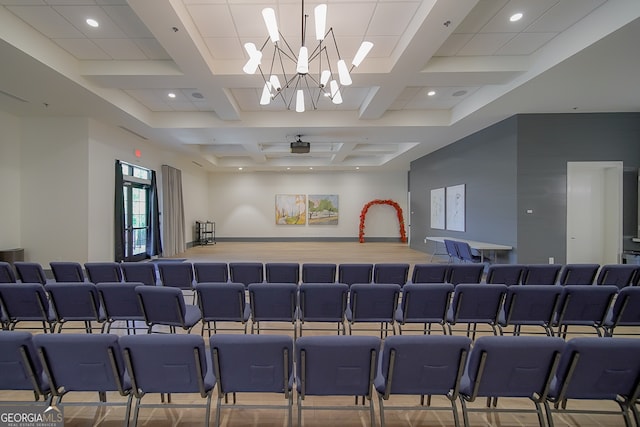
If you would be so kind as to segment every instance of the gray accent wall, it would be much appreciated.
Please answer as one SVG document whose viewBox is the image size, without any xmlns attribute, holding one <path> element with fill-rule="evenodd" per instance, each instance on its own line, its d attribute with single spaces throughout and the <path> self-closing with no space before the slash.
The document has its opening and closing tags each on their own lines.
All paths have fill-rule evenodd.
<svg viewBox="0 0 640 427">
<path fill-rule="evenodd" d="M 412 248 L 431 252 L 434 245 L 424 242 L 420 235 L 447 236 L 510 245 L 515 248 L 509 255 L 498 259 L 499 262 L 546 263 L 552 255 L 557 263 L 566 262 L 566 197 L 567 161 L 623 161 L 624 168 L 623 187 L 623 244 L 625 250 L 640 250 L 640 246 L 630 240 L 637 235 L 638 219 L 638 169 L 640 165 L 640 113 L 596 113 L 592 114 L 526 114 L 511 117 L 411 163 L 410 181 L 412 226 Z M 465 233 L 430 229 L 430 189 L 466 183 L 466 229 Z M 529 208 L 533 214 L 526 213 Z"/>
</svg>

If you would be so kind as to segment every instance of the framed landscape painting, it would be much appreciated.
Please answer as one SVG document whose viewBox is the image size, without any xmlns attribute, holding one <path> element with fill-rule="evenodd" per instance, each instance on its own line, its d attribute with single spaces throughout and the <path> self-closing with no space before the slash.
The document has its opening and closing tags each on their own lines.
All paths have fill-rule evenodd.
<svg viewBox="0 0 640 427">
<path fill-rule="evenodd" d="M 277 225 L 302 225 L 306 224 L 306 196 L 303 194 L 277 194 L 275 201 L 275 217 Z"/>
<path fill-rule="evenodd" d="M 310 225 L 338 225 L 339 213 L 338 195 L 308 195 L 308 220 Z"/>
</svg>

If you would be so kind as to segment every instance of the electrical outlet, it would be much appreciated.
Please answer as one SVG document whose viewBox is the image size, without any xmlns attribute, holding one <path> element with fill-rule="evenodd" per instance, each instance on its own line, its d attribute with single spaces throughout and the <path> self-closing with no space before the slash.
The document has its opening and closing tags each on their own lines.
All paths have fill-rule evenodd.
<svg viewBox="0 0 640 427">
<path fill-rule="evenodd" d="M 554 257 L 549 257 L 549 264 L 554 264 L 555 262 L 555 261 Z"/>
</svg>

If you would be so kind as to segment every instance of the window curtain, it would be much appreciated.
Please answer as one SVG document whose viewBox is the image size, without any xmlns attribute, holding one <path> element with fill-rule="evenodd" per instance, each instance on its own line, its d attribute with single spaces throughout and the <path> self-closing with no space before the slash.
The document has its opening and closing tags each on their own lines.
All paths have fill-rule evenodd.
<svg viewBox="0 0 640 427">
<path fill-rule="evenodd" d="M 114 259 L 117 263 L 123 261 L 125 256 L 125 212 L 123 192 L 123 186 L 124 184 L 122 170 L 122 165 L 120 161 L 116 159 L 115 164 L 115 188 L 114 211 Z"/>
<path fill-rule="evenodd" d="M 162 254 L 162 244 L 160 234 L 160 216 L 158 198 L 158 191 L 156 179 L 156 172 L 151 169 L 151 185 L 149 191 L 149 207 L 148 218 L 150 222 L 147 233 L 147 256 L 150 257 Z"/>
<path fill-rule="evenodd" d="M 163 205 L 163 230 L 164 256 L 172 256 L 186 251 L 185 232 L 185 223 L 183 199 L 181 170 L 172 167 L 167 165 L 162 165 L 162 183 Z"/>
</svg>

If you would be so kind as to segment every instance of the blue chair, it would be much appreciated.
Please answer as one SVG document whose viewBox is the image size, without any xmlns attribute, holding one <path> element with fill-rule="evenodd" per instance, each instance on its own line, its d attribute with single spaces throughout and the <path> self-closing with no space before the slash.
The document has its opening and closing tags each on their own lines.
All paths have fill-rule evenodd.
<svg viewBox="0 0 640 427">
<path fill-rule="evenodd" d="M 134 288 L 145 285 L 139 282 L 103 282 L 95 285 L 98 292 L 99 300 L 105 316 L 105 321 L 102 328 L 102 333 L 109 333 L 113 329 L 127 329 L 127 334 L 134 333 L 139 329 L 147 329 L 147 326 L 136 326 L 136 322 L 144 323 L 145 319 Z M 125 322 L 125 327 L 114 327 L 114 322 Z"/>
<path fill-rule="evenodd" d="M 562 269 L 558 283 L 563 286 L 568 285 L 592 285 L 600 266 L 599 264 L 566 264 Z"/>
<path fill-rule="evenodd" d="M 151 335 L 132 335 L 120 337 L 119 342 L 122 349 L 125 363 L 131 382 L 135 400 L 133 419 L 133 426 L 136 427 L 140 408 L 157 408 L 178 407 L 205 408 L 204 425 L 209 426 L 210 411 L 212 394 L 216 381 L 210 363 L 210 357 L 206 350 L 203 338 L 195 335 L 183 334 L 155 334 Z M 197 393 L 206 400 L 206 404 L 171 403 L 171 393 Z M 141 402 L 144 396 L 151 393 L 160 393 L 163 401 L 159 404 Z M 168 393 L 167 402 L 164 402 L 164 393 Z"/>
<path fill-rule="evenodd" d="M 194 262 L 193 267 L 196 283 L 219 283 L 228 282 L 229 278 L 228 273 L 228 267 L 227 263 L 221 262 Z"/>
<path fill-rule="evenodd" d="M 602 266 L 596 278 L 595 285 L 614 285 L 621 289 L 627 286 L 631 286 L 634 282 L 638 269 L 638 265 L 626 264 L 608 264 Z"/>
<path fill-rule="evenodd" d="M 17 274 L 17 278 L 23 283 L 39 283 L 44 286 L 48 281 L 45 273 L 42 267 L 39 263 L 31 262 L 25 262 L 17 261 L 13 263 Z"/>
<path fill-rule="evenodd" d="M 377 367 L 377 357 L 381 342 L 379 338 L 368 336 L 343 336 L 308 336 L 298 338 L 295 343 L 296 359 L 296 376 L 295 381 L 297 392 L 298 426 L 302 426 L 302 419 L 303 411 L 333 410 L 340 409 L 345 410 L 366 409 L 358 405 L 358 397 L 361 396 L 369 401 L 370 426 L 375 426 L 375 416 L 372 396 L 373 382 Z M 326 406 L 316 405 L 310 406 L 302 405 L 307 396 L 356 396 L 355 405 Z"/>
<path fill-rule="evenodd" d="M 133 396 L 129 379 L 125 373 L 125 368 L 117 336 L 109 334 L 43 334 L 34 336 L 33 341 L 40 355 L 44 370 L 51 386 L 51 392 L 56 398 L 55 406 L 125 406 L 124 425 L 129 426 L 130 411 Z M 63 398 L 73 392 L 98 392 L 98 401 L 90 402 L 84 399 L 80 402 L 62 402 Z M 127 397 L 126 402 L 107 402 L 107 395 L 108 391 L 117 391 L 122 397 Z"/>
<path fill-rule="evenodd" d="M 394 321 L 401 289 L 400 285 L 394 284 L 376 284 L 375 285 L 368 284 L 357 283 L 350 286 L 350 291 L 349 304 L 346 311 L 346 317 L 349 327 L 349 334 L 351 335 L 353 331 L 353 326 L 358 323 L 380 323 L 380 328 L 375 330 L 379 330 L 381 338 L 388 335 L 389 325 L 394 332 Z M 372 330 L 370 329 L 358 328 L 361 330 Z"/>
<path fill-rule="evenodd" d="M 55 281 L 60 282 L 85 282 L 85 277 L 84 272 L 81 264 L 77 262 L 49 262 Z"/>
<path fill-rule="evenodd" d="M 297 335 L 297 297 L 298 285 L 291 283 L 270 283 L 266 284 L 252 283 L 248 287 L 251 310 L 251 333 L 255 333 L 260 334 L 260 330 L 277 330 L 275 331 L 289 330 L 288 328 L 272 327 L 263 327 L 260 322 L 290 323 L 294 333 L 294 339 Z"/>
<path fill-rule="evenodd" d="M 378 263 L 374 265 L 373 278 L 373 283 L 388 283 L 397 284 L 401 286 L 404 286 L 408 279 L 408 275 L 410 266 L 408 263 Z"/>
<path fill-rule="evenodd" d="M 32 340 L 32 334 L 28 332 L 8 331 L 0 331 L 0 366 L 2 366 L 2 373 L 0 377 L 0 390 L 13 391 L 25 390 L 32 391 L 34 396 L 34 401 L 12 401 L 2 400 L 2 405 L 18 404 L 23 405 L 27 403 L 31 405 L 43 398 L 42 406 L 48 407 L 52 399 L 49 383 L 44 375 L 41 363 Z"/>
<path fill-rule="evenodd" d="M 445 246 L 446 251 L 449 258 L 448 262 L 450 263 L 459 261 L 463 261 L 459 253 L 455 241 L 448 239 L 444 239 L 443 242 Z"/>
<path fill-rule="evenodd" d="M 618 293 L 615 301 L 604 322 L 605 336 L 613 336 L 616 328 L 624 327 L 635 327 L 640 326 L 640 287 L 634 286 L 621 289 Z M 634 328 L 632 328 L 626 333 L 622 333 L 616 332 L 616 335 L 638 335 L 639 332 Z"/>
<path fill-rule="evenodd" d="M 158 282 L 156 267 L 155 263 L 147 262 L 123 262 L 120 266 L 122 272 L 123 278 L 125 282 L 140 282 L 148 286 L 156 286 Z"/>
<path fill-rule="evenodd" d="M 385 410 L 452 410 L 455 427 L 459 426 L 458 413 L 456 405 L 459 391 L 459 385 L 464 369 L 471 342 L 470 338 L 455 336 L 394 336 L 386 338 L 378 363 L 377 373 L 374 383 L 379 399 L 380 421 L 381 427 L 385 426 Z M 416 407 L 385 405 L 391 395 L 420 395 L 420 405 Z M 434 407 L 429 404 L 431 395 L 444 395 L 451 402 L 451 407 Z M 428 395 L 428 405 L 424 406 L 424 395 Z"/>
<path fill-rule="evenodd" d="M 10 330 L 16 330 L 18 322 L 41 322 L 43 333 L 53 332 L 56 322 L 56 316 L 50 304 L 44 287 L 38 283 L 2 283 L 0 286 L 0 307 L 2 310 L 5 326 Z"/>
<path fill-rule="evenodd" d="M 159 325 L 168 326 L 171 333 L 175 333 L 176 327 L 180 327 L 190 333 L 192 329 L 201 319 L 202 315 L 200 310 L 197 306 L 185 304 L 183 295 L 181 289 L 152 286 L 137 286 L 135 289 L 148 329 L 148 334 L 152 333 L 154 326 Z"/>
<path fill-rule="evenodd" d="M 536 412 L 540 427 L 545 427 L 543 407 L 558 366 L 565 343 L 560 337 L 484 336 L 477 339 L 470 353 L 465 371 L 460 384 L 460 397 L 465 427 L 472 425 L 469 421 L 469 412 Z M 497 408 L 498 397 L 521 398 L 528 398 L 535 404 L 535 410 L 503 408 Z M 466 402 L 473 402 L 478 397 L 487 397 L 487 408 L 473 408 L 468 406 Z"/>
<path fill-rule="evenodd" d="M 598 336 L 602 336 L 604 324 L 613 301 L 617 294 L 618 288 L 613 285 L 601 285 L 597 286 L 589 285 L 574 285 L 564 287 L 556 317 L 553 326 L 557 328 L 557 335 L 566 338 L 569 326 L 586 326 L 594 328 Z"/>
<path fill-rule="evenodd" d="M 484 264 L 454 264 L 450 266 L 448 282 L 454 285 L 457 285 L 461 283 L 469 284 L 470 283 L 480 283 L 484 273 Z"/>
<path fill-rule="evenodd" d="M 344 264 L 339 264 L 338 269 L 338 283 L 344 283 L 350 286 L 355 283 L 372 283 L 373 268 L 373 264 L 363 263 L 346 263 Z"/>
<path fill-rule="evenodd" d="M 243 283 L 247 288 L 249 284 L 256 283 L 260 283 L 264 282 L 264 265 L 260 262 L 233 262 L 228 264 L 231 282 Z"/>
<path fill-rule="evenodd" d="M 636 426 L 639 420 L 638 412 L 634 405 L 640 396 L 640 340 L 633 338 L 613 338 L 579 337 L 568 341 L 562 355 L 556 376 L 545 403 L 548 424 L 553 427 L 553 413 L 584 414 L 621 414 L 627 427 L 632 426 L 629 414 L 630 410 L 634 415 Z M 581 409 L 567 409 L 567 404 L 570 399 L 603 401 L 613 401 L 620 407 L 620 411 L 612 411 Z"/>
<path fill-rule="evenodd" d="M 447 315 L 447 325 L 450 334 L 453 334 L 452 326 L 461 323 L 467 324 L 466 334 L 474 339 L 476 335 L 478 323 L 489 324 L 494 335 L 498 335 L 499 331 L 497 327 L 499 314 L 507 291 L 507 286 L 500 284 L 459 284 L 455 288 L 452 300 Z"/>
<path fill-rule="evenodd" d="M 559 286 L 539 285 L 528 285 L 526 286 L 514 285 L 508 287 L 506 298 L 502 309 L 500 313 L 498 324 L 502 335 L 502 329 L 508 327 L 513 327 L 513 335 L 520 335 L 522 330 L 522 326 L 531 326 L 542 327 L 546 335 L 553 336 L 552 324 L 556 313 L 558 309 L 563 288 Z"/>
<path fill-rule="evenodd" d="M 558 264 L 533 264 L 529 265 L 526 265 L 521 281 L 523 285 L 555 285 L 562 269 L 562 265 Z"/>
<path fill-rule="evenodd" d="M 487 271 L 486 280 L 485 278 L 486 283 L 495 284 L 504 284 L 508 286 L 515 285 L 519 285 L 523 274 L 525 271 L 525 266 L 517 264 L 495 264 L 489 266 Z"/>
<path fill-rule="evenodd" d="M 111 262 L 91 262 L 84 264 L 87 277 L 89 282 L 96 284 L 104 282 L 122 282 L 122 271 L 119 263 Z"/>
<path fill-rule="evenodd" d="M 300 280 L 300 265 L 297 263 L 266 263 L 265 266 L 266 283 L 291 283 L 298 284 Z"/>
<path fill-rule="evenodd" d="M 216 417 L 215 426 L 219 426 L 221 412 L 223 408 L 222 401 L 229 393 L 233 393 L 233 407 L 257 409 L 274 409 L 279 408 L 287 410 L 288 422 L 289 427 L 292 425 L 292 386 L 294 374 L 293 367 L 293 341 L 291 337 L 280 335 L 218 335 L 210 338 L 210 346 L 212 357 L 212 364 L 218 386 Z M 236 396 L 238 392 L 247 393 L 268 393 L 283 394 L 287 402 L 283 405 L 236 405 Z"/>
<path fill-rule="evenodd" d="M 336 283 L 336 275 L 337 265 L 330 263 L 302 263 L 301 278 L 302 283 Z"/>
<path fill-rule="evenodd" d="M 299 287 L 299 336 L 303 336 L 303 327 L 306 322 L 323 322 L 336 323 L 337 327 L 336 329 L 338 334 L 345 334 L 345 327 L 344 323 L 349 289 L 348 285 L 339 283 L 303 283 Z M 314 328 L 315 331 L 328 329 Z"/>
<path fill-rule="evenodd" d="M 174 287 L 184 291 L 188 291 L 192 293 L 192 303 L 195 303 L 196 297 L 196 293 L 194 289 L 194 274 L 192 264 L 185 262 L 158 262 L 157 267 L 160 281 L 163 286 Z"/>
<path fill-rule="evenodd" d="M 5 262 L 0 262 L 0 283 L 15 283 L 17 282 L 14 271 L 13 267 L 9 263 Z"/>
<path fill-rule="evenodd" d="M 205 328 L 208 332 L 210 338 L 211 336 L 211 330 L 215 334 L 220 330 L 237 330 L 237 328 L 224 327 L 222 328 L 218 327 L 218 322 L 232 322 L 241 324 L 243 332 L 246 334 L 247 330 L 247 324 L 251 313 L 250 306 L 245 303 L 245 286 L 241 283 L 222 283 L 197 283 L 195 287 L 197 295 L 198 306 L 202 314 L 202 328 L 201 335 L 204 335 Z M 213 328 L 210 326 L 213 322 Z"/>
<path fill-rule="evenodd" d="M 63 327 L 69 322 L 84 322 L 84 328 L 71 328 L 74 329 L 84 329 L 86 333 L 92 333 L 93 329 L 93 321 L 101 325 L 106 319 L 104 312 L 101 307 L 96 285 L 86 282 L 82 283 L 72 282 L 68 283 L 62 282 L 53 282 L 45 285 L 45 290 L 49 293 L 51 305 L 56 316 L 57 328 L 57 332 L 61 332 Z"/>
<path fill-rule="evenodd" d="M 482 256 L 474 254 L 469 244 L 465 242 L 458 241 L 454 241 L 455 246 L 460 259 L 464 262 L 473 263 L 482 263 Z"/>
<path fill-rule="evenodd" d="M 431 324 L 435 323 L 441 326 L 445 335 L 447 331 L 445 324 L 450 298 L 454 290 L 454 285 L 445 283 L 408 283 L 403 287 L 402 294 L 402 300 L 395 314 L 395 320 L 398 325 L 399 334 L 402 334 L 402 326 L 414 323 L 421 323 L 424 325 L 423 330 L 423 334 L 431 334 Z"/>
<path fill-rule="evenodd" d="M 445 264 L 415 264 L 413 270 L 410 283 L 447 283 L 449 278 L 449 266 Z"/>
</svg>

